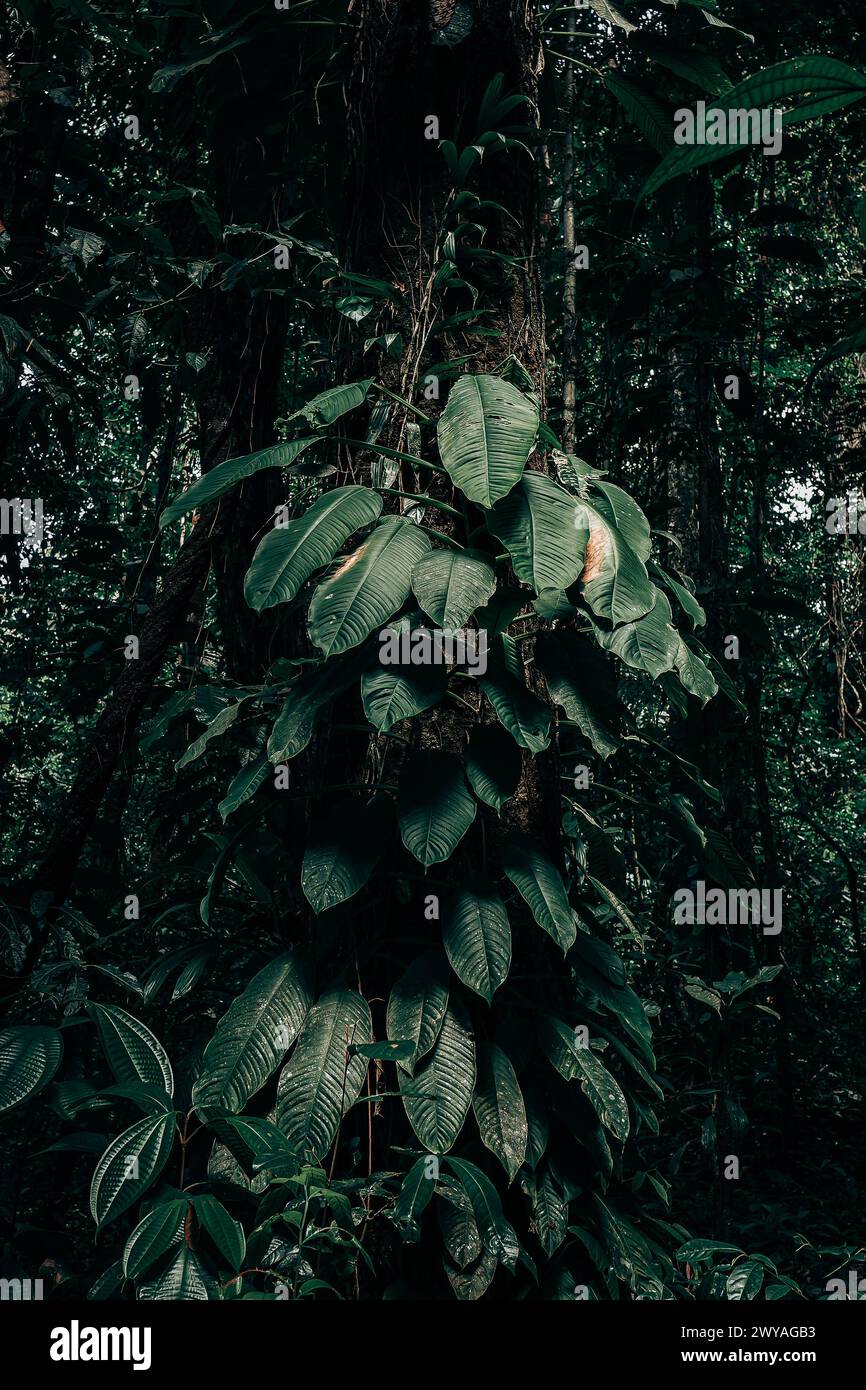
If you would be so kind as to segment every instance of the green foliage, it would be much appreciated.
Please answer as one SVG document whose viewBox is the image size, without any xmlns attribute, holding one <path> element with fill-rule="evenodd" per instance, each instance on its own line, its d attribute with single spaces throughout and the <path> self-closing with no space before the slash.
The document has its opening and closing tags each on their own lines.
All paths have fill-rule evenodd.
<svg viewBox="0 0 866 1390">
<path fill-rule="evenodd" d="M 35 1124 L 38 1180 L 47 1192 L 87 1167 L 97 1244 L 75 1258 L 95 1279 L 89 1296 L 166 1300 L 401 1298 L 518 1299 L 773 1299 L 800 1295 L 777 1251 L 793 1249 L 819 1297 L 826 1260 L 859 1259 L 856 1240 L 814 1215 L 751 1194 L 717 1218 L 743 1245 L 688 1234 L 715 1228 L 721 1160 L 778 1132 L 771 1054 L 813 1078 L 788 1018 L 834 1042 L 838 1026 L 809 1013 L 857 990 L 857 847 L 865 792 L 834 719 L 848 698 L 860 729 L 862 670 L 840 613 L 860 610 L 857 537 L 838 556 L 792 527 L 839 479 L 826 440 L 856 439 L 853 357 L 865 346 L 851 195 L 822 126 L 810 125 L 821 159 L 797 159 L 796 128 L 862 101 L 866 79 L 837 57 L 799 57 L 814 32 L 798 12 L 789 37 L 762 19 L 757 61 L 738 58 L 740 31 L 695 4 L 651 18 L 595 0 L 564 56 L 550 42 L 540 145 L 534 97 L 475 67 L 455 96 L 460 116 L 425 166 L 422 222 L 382 228 L 385 266 L 365 263 L 363 237 L 338 237 L 332 173 L 349 153 L 342 103 L 359 18 L 321 6 L 249 15 L 231 5 L 203 37 L 199 11 L 139 6 L 121 32 L 89 5 L 31 2 L 12 18 L 21 60 L 14 79 L 38 138 L 34 167 L 61 191 L 34 261 L 13 212 L 0 251 L 20 299 L 0 319 L 0 403 L 26 491 L 52 500 L 46 547 L 0 556 L 26 643 L 0 693 L 10 751 L 40 775 L 16 774 L 5 842 L 26 886 L 3 903 L 13 1007 L 0 1040 L 0 1107 Z M 800 957 L 825 976 L 796 1000 L 771 944 L 671 929 L 670 894 L 701 876 L 723 886 L 790 883 Z M 112 727 L 133 725 L 149 697 L 117 652 L 148 622 L 142 665 L 157 684 L 138 741 L 125 743 L 71 899 L 51 903 L 36 846 L 61 812 L 96 711 L 109 708 L 79 782 L 97 778 Z M 783 104 L 792 155 L 771 172 L 736 146 L 672 147 L 672 104 L 684 83 L 732 107 Z M 382 662 L 382 636 L 427 637 L 438 627 L 481 637 L 484 661 Z M 560 214 L 592 252 L 568 305 Z M 561 172 L 576 155 L 580 177 L 543 206 L 522 170 Z M 860 1081 L 829 1072 L 820 1115 L 834 1121 Z M 146 132 L 140 148 L 117 132 L 134 108 Z M 819 1177 L 847 1191 L 843 1163 L 824 1157 Z M 799 225 L 828 203 L 820 240 Z M 743 641 L 743 668 L 722 649 L 728 631 Z M 140 401 L 121 395 L 126 374 L 144 384 Z M 587 83 L 558 90 L 576 60 Z M 194 578 L 173 612 L 173 586 Z"/>
</svg>

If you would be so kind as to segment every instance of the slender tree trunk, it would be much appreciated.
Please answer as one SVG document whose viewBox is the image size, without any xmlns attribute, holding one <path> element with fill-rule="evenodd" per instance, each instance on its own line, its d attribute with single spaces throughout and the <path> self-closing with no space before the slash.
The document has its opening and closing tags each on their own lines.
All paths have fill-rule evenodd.
<svg viewBox="0 0 866 1390">
<path fill-rule="evenodd" d="M 577 325 L 576 310 L 578 272 L 575 262 L 575 149 L 574 130 L 576 118 L 576 90 L 574 65 L 569 62 L 565 64 L 563 109 L 566 126 L 562 170 L 562 214 L 564 266 L 562 356 L 562 399 L 563 403 L 562 440 L 566 452 L 572 453 L 575 448 L 576 368 L 575 338 Z M 576 32 L 576 12 L 572 7 L 566 16 L 566 28 L 570 36 Z M 573 37 L 566 40 L 566 50 L 570 55 L 573 45 Z"/>
<path fill-rule="evenodd" d="M 352 270 L 395 286 L 401 297 L 381 310 L 376 332 L 400 332 L 405 354 L 401 363 L 382 358 L 376 364 L 384 384 L 434 414 L 441 408 L 418 393 L 435 361 L 472 354 L 465 371 L 493 372 L 512 354 L 529 373 L 542 403 L 545 397 L 544 315 L 537 239 L 540 207 L 539 163 L 522 150 L 486 155 L 479 168 L 479 194 L 507 208 L 488 210 L 489 233 L 482 244 L 513 258 L 512 262 L 476 261 L 484 326 L 497 335 L 478 338 L 458 327 L 437 336 L 437 326 L 448 315 L 434 281 L 441 264 L 446 219 L 454 194 L 438 140 L 424 137 L 434 116 L 440 139 L 454 139 L 459 149 L 471 143 L 483 95 L 496 74 L 503 74 L 503 94 L 523 93 L 529 101 L 505 122 L 537 127 L 537 95 L 542 56 L 529 11 L 519 0 L 483 0 L 474 11 L 471 30 L 463 34 L 463 12 L 448 4 L 390 4 L 383 0 L 365 0 L 360 12 L 349 98 L 348 128 L 354 137 L 346 198 L 352 213 L 347 231 L 347 260 Z M 509 812 L 514 822 L 546 839 L 556 853 L 560 834 L 558 766 L 553 750 L 545 757 L 525 760 L 525 774 Z M 462 749 L 466 724 L 457 712 L 446 717 L 441 712 L 431 715 L 447 745 Z M 403 448 L 412 416 L 397 406 L 380 440 Z M 394 485 L 412 493 L 420 480 L 403 465 Z M 370 359 L 362 357 L 353 370 L 370 373 Z M 442 513 L 429 513 L 429 524 L 442 528 Z M 535 456 L 529 466 L 543 466 Z"/>
</svg>

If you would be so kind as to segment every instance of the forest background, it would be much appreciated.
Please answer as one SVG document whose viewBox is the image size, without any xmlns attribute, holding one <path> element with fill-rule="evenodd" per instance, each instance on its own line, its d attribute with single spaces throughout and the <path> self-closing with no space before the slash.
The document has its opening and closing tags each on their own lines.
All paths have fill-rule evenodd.
<svg viewBox="0 0 866 1390">
<path fill-rule="evenodd" d="M 822 1298 L 863 1266 L 864 924 L 864 308 L 866 47 L 860 6 L 738 1 L 535 7 L 509 0 L 261 4 L 142 0 L 115 10 L 83 0 L 18 0 L 4 19 L 0 80 L 0 400 L 5 497 L 40 503 L 29 538 L 6 508 L 0 541 L 0 691 L 4 1168 L 0 1200 L 1 1274 L 46 1277 L 55 1292 L 108 1297 L 478 1298 Z M 368 658 L 381 626 L 453 620 L 491 634 L 490 674 L 377 671 Z M 674 111 L 698 102 L 786 111 L 781 152 L 673 145 Z M 696 883 L 783 891 L 783 930 L 676 923 L 673 895 Z"/>
</svg>

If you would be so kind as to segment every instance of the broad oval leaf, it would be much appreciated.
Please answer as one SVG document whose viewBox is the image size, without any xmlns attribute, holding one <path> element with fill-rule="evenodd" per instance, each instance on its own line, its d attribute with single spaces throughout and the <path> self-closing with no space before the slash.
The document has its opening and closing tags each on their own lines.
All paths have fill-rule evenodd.
<svg viewBox="0 0 866 1390">
<path fill-rule="evenodd" d="M 351 897 L 363 888 L 383 852 L 392 820 L 392 801 L 381 792 L 366 803 L 359 797 L 350 798 L 339 805 L 324 808 L 314 822 L 302 862 L 301 885 L 304 895 L 315 912 L 319 914 Z"/>
<path fill-rule="evenodd" d="M 683 687 L 705 704 L 718 693 L 718 686 L 708 665 L 681 637 L 678 642 L 675 667 L 678 676 Z"/>
<path fill-rule="evenodd" d="M 238 1271 L 241 1267 L 245 1252 L 245 1237 L 241 1223 L 232 1218 L 224 1206 L 212 1194 L 203 1194 L 193 1199 L 196 1216 L 231 1269 Z"/>
<path fill-rule="evenodd" d="M 462 767 L 451 755 L 437 750 L 424 750 L 411 755 L 402 769 L 397 805 L 398 817 L 403 844 L 424 867 L 447 860 L 475 819 L 477 805 L 466 785 Z"/>
<path fill-rule="evenodd" d="M 552 1256 L 565 1239 L 568 1225 L 568 1208 L 561 1190 L 554 1181 L 549 1170 L 546 1166 L 536 1183 L 533 1205 L 533 1219 L 539 1240 L 548 1256 Z"/>
<path fill-rule="evenodd" d="M 200 1111 L 216 1109 L 238 1112 L 270 1077 L 297 1036 L 311 1003 L 311 995 L 303 967 L 293 953 L 286 953 L 273 960 L 255 975 L 241 995 L 236 998 L 220 1021 L 205 1051 L 201 1074 L 193 1087 L 192 1104 Z"/>
<path fill-rule="evenodd" d="M 147 1027 L 121 1008 L 90 1002 L 87 1010 L 96 1023 L 106 1057 L 117 1082 L 123 1085 L 141 1085 L 163 1091 L 171 1098 L 174 1086 L 172 1069 L 167 1054 L 159 1041 Z"/>
<path fill-rule="evenodd" d="M 428 1156 L 422 1156 L 415 1163 L 405 1177 L 396 1201 L 389 1217 L 398 1229 L 404 1242 L 415 1243 L 420 1239 L 421 1232 L 419 1222 L 421 1216 L 432 1198 L 437 1180 L 428 1173 Z"/>
<path fill-rule="evenodd" d="M 509 1269 L 514 1269 L 520 1250 L 515 1232 L 505 1217 L 498 1192 L 486 1174 L 475 1165 L 463 1159 L 449 1157 L 447 1161 L 468 1198 L 485 1248 L 490 1253 L 494 1255 Z"/>
<path fill-rule="evenodd" d="M 565 590 L 577 579 L 583 569 L 589 529 L 582 521 L 583 513 L 575 499 L 542 472 L 526 472 L 511 493 L 496 505 L 488 519 L 488 526 L 508 549 L 516 576 L 539 593 L 545 589 Z"/>
<path fill-rule="evenodd" d="M 219 1289 L 215 1280 L 208 1273 L 196 1254 L 184 1243 L 168 1268 L 157 1280 L 141 1286 L 138 1292 L 139 1299 L 145 1301 L 205 1301 L 219 1297 Z"/>
<path fill-rule="evenodd" d="M 225 796 L 217 806 L 223 824 L 231 814 L 254 795 L 267 779 L 270 769 L 270 764 L 265 753 L 260 753 L 241 768 L 232 780 Z"/>
<path fill-rule="evenodd" d="M 617 486 L 604 479 L 596 477 L 591 480 L 594 493 L 593 505 L 617 531 L 639 560 L 645 563 L 649 560 L 652 551 L 651 530 L 649 522 L 642 510 L 630 495 Z"/>
<path fill-rule="evenodd" d="M 761 1289 L 766 1271 L 762 1265 L 756 1261 L 746 1260 L 736 1265 L 727 1276 L 725 1287 L 726 1298 L 730 1300 L 751 1300 L 756 1298 Z"/>
<path fill-rule="evenodd" d="M 308 614 L 308 631 L 312 642 L 321 649 L 326 657 L 356 647 L 375 630 L 387 622 L 406 600 L 411 588 L 411 575 L 418 561 L 430 548 L 430 542 L 425 532 L 402 518 L 386 517 L 355 551 L 341 562 L 337 570 L 317 586 Z"/>
<path fill-rule="evenodd" d="M 350 656 L 303 671 L 290 687 L 280 712 L 274 724 L 267 746 L 267 756 L 273 765 L 289 761 L 300 754 L 309 744 L 322 710 L 333 700 L 356 682 L 368 667 L 370 658 L 366 652 L 353 652 Z"/>
<path fill-rule="evenodd" d="M 535 645 L 536 662 L 545 679 L 550 694 L 589 741 L 598 755 L 605 760 L 621 746 L 616 732 L 619 719 L 619 707 L 613 663 L 596 644 L 574 631 L 557 630 L 538 634 Z"/>
<path fill-rule="evenodd" d="M 528 1138 L 528 1127 L 526 1109 L 518 1080 L 510 1059 L 500 1047 L 492 1043 L 479 1046 L 477 1083 L 473 1103 L 473 1108 L 483 1143 L 500 1160 L 511 1182 L 526 1158 Z"/>
<path fill-rule="evenodd" d="M 496 637 L 491 647 L 487 674 L 478 681 L 500 721 L 518 745 L 536 755 L 549 746 L 551 733 L 551 711 L 527 686 L 517 643 L 505 633 Z"/>
<path fill-rule="evenodd" d="M 802 96 L 806 99 L 782 114 L 783 128 L 866 98 L 866 77 L 838 59 L 821 56 L 805 56 L 783 61 L 753 75 L 725 92 L 723 100 L 725 110 L 755 110 L 777 107 L 781 99 Z M 639 202 L 671 179 L 700 166 L 723 158 L 739 150 L 747 150 L 749 145 L 688 143 L 674 146 L 643 186 L 639 196 Z"/>
<path fill-rule="evenodd" d="M 445 693 L 448 683 L 448 670 L 445 663 L 397 664 L 382 664 L 381 659 L 372 669 L 364 674 L 361 684 L 362 701 L 367 719 L 379 732 L 385 732 L 404 719 L 412 717 L 438 703 Z M 403 632 L 412 632 L 412 619 L 407 615 L 389 625 L 392 631 L 402 637 Z"/>
<path fill-rule="evenodd" d="M 483 1252 L 481 1238 L 468 1196 L 456 1181 L 440 1181 L 440 1199 L 437 1203 L 437 1217 L 444 1244 L 451 1261 L 462 1271 L 479 1260 Z"/>
<path fill-rule="evenodd" d="M 373 1041 L 371 1014 L 366 1001 L 354 991 L 338 990 L 323 996 L 309 1012 L 295 1050 L 280 1075 L 276 1113 L 277 1125 L 292 1146 L 308 1159 L 319 1160 L 327 1153 L 335 1137 L 342 1116 L 353 1104 L 361 1091 L 369 1064 L 364 1057 L 348 1053 L 351 1044 L 364 1044 Z"/>
<path fill-rule="evenodd" d="M 493 568 L 481 557 L 448 548 L 433 550 L 421 559 L 412 574 L 412 589 L 422 609 L 436 624 L 445 629 L 456 630 L 462 628 L 475 611 L 487 602 L 496 590 L 496 577 Z"/>
<path fill-rule="evenodd" d="M 177 1241 L 182 1238 L 184 1218 L 188 1208 L 188 1202 L 184 1199 L 177 1199 L 154 1207 L 133 1230 L 125 1245 L 122 1264 L 124 1277 L 134 1279 L 142 1274 Z"/>
<path fill-rule="evenodd" d="M 582 1089 L 604 1127 L 623 1143 L 627 1139 L 630 1127 L 628 1105 L 619 1084 L 590 1047 L 582 1047 L 577 1044 L 574 1030 L 557 1018 L 546 1016 L 541 1023 L 541 1040 L 549 1059 L 558 1072 L 566 1079 L 579 1079 Z"/>
<path fill-rule="evenodd" d="M 418 957 L 408 968 L 392 988 L 387 1007 L 387 1033 L 390 1040 L 410 1040 L 414 1045 L 412 1059 L 398 1060 L 398 1066 L 411 1076 L 415 1066 L 433 1047 L 442 1024 L 449 999 L 449 977 L 445 958 L 437 951 L 429 951 Z"/>
<path fill-rule="evenodd" d="M 507 979 L 511 961 L 511 932 L 506 910 L 491 882 L 479 874 L 471 873 L 467 878 L 448 907 L 443 925 L 443 944 L 452 968 L 463 983 L 491 1004 L 496 989 Z"/>
<path fill-rule="evenodd" d="M 458 379 L 452 387 L 446 407 L 438 422 L 437 433 L 441 458 L 451 478 L 469 500 L 489 508 L 507 494 L 520 478 L 536 439 L 539 421 L 538 408 L 513 385 L 499 377 L 487 375 L 467 375 Z"/>
<path fill-rule="evenodd" d="M 504 729 L 497 725 L 475 725 L 470 736 L 466 757 L 466 776 L 475 795 L 481 800 L 498 811 L 516 793 L 522 770 L 522 757 L 519 747 Z"/>
<path fill-rule="evenodd" d="M 600 637 L 602 645 L 634 669 L 645 672 L 655 679 L 662 673 L 673 670 L 682 640 L 673 625 L 670 605 L 665 595 L 656 588 L 654 603 L 651 610 L 633 622 L 627 622 Z"/>
<path fill-rule="evenodd" d="M 38 1093 L 51 1081 L 57 1071 L 63 1056 L 63 1040 L 59 1031 L 52 1028 L 28 1025 L 6 1029 L 0 1032 L 0 1111 L 10 1109 Z"/>
<path fill-rule="evenodd" d="M 503 841 L 503 867 L 507 876 L 524 899 L 538 925 L 565 951 L 573 944 L 577 933 L 564 882 L 557 868 L 544 853 L 520 832 L 511 832 Z"/>
<path fill-rule="evenodd" d="M 289 420 L 304 416 L 313 428 L 323 428 L 333 423 L 343 415 L 357 408 L 365 402 L 374 379 L 372 377 L 353 383 L 343 383 L 318 394 L 292 415 Z"/>
<path fill-rule="evenodd" d="M 161 1172 L 169 1158 L 174 1143 L 176 1118 L 174 1112 L 162 1112 L 147 1116 L 116 1137 L 108 1146 L 96 1166 L 90 1188 L 90 1211 L 100 1230 L 139 1199 Z"/>
<path fill-rule="evenodd" d="M 584 500 L 577 503 L 578 513 L 583 509 L 582 524 L 589 529 L 584 568 L 580 575 L 584 596 L 592 611 L 616 624 L 634 621 L 651 610 L 657 590 L 649 579 L 645 564 L 638 556 L 615 521 L 611 509 L 598 499 L 596 505 Z"/>
<path fill-rule="evenodd" d="M 292 520 L 285 526 L 276 526 L 263 538 L 256 551 L 244 582 L 244 591 L 247 602 L 257 612 L 291 600 L 314 571 L 329 563 L 353 532 L 376 521 L 382 511 L 382 498 L 370 489 L 354 484 L 333 489 L 319 497 L 302 516 Z"/>
<path fill-rule="evenodd" d="M 206 728 L 189 746 L 176 765 L 176 769 L 180 770 L 191 762 L 200 757 L 212 740 L 221 737 L 234 723 L 237 718 L 246 697 L 226 706 L 220 710 Z"/>
<path fill-rule="evenodd" d="M 247 455 L 226 460 L 213 468 L 167 506 L 161 515 L 159 524 L 161 529 L 183 516 L 222 496 L 239 482 L 265 468 L 288 468 L 305 449 L 316 441 L 316 435 L 272 446 Z"/>
<path fill-rule="evenodd" d="M 466 1010 L 459 1000 L 452 998 L 447 1007 L 437 1039 L 427 1060 L 416 1068 L 411 1079 L 400 1073 L 400 1085 L 405 1110 L 413 1130 L 421 1144 L 431 1153 L 444 1154 L 452 1147 L 460 1133 L 469 1110 L 475 1083 L 475 1045 Z"/>
</svg>

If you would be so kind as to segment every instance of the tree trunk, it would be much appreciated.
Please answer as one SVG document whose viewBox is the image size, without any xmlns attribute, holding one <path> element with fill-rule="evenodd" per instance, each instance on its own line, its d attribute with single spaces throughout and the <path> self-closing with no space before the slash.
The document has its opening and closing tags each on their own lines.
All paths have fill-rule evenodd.
<svg viewBox="0 0 866 1390">
<path fill-rule="evenodd" d="M 494 372 L 513 354 L 530 375 L 543 407 L 545 396 L 544 314 L 537 240 L 540 208 L 539 165 L 524 149 L 485 154 L 479 169 L 478 194 L 508 209 L 484 211 L 489 230 L 483 244 L 514 259 L 474 261 L 485 328 L 496 333 L 479 339 L 461 327 L 436 332 L 446 313 L 434 280 L 442 259 L 443 225 L 454 197 L 448 170 L 437 140 L 425 138 L 431 116 L 438 120 L 439 139 L 453 139 L 460 150 L 479 134 L 475 120 L 490 81 L 502 73 L 504 94 L 522 93 L 529 100 L 505 122 L 537 128 L 538 81 L 543 59 L 528 8 L 514 0 L 480 0 L 469 24 L 464 7 L 435 0 L 429 5 L 366 0 L 359 17 L 349 98 L 348 128 L 353 138 L 346 201 L 352 211 L 346 234 L 346 261 L 353 271 L 397 287 L 401 301 L 387 301 L 375 329 L 364 330 L 364 338 L 395 331 L 401 335 L 405 354 L 399 363 L 385 357 L 375 364 L 382 382 L 405 398 L 418 400 L 432 416 L 442 407 L 418 394 L 434 364 L 472 354 L 464 369 L 475 373 Z M 553 749 L 536 759 L 524 758 L 524 775 L 509 812 L 512 823 L 543 838 L 558 857 L 560 810 L 557 755 Z M 464 746 L 466 721 L 459 713 L 438 711 L 428 718 L 438 725 L 438 737 L 456 750 Z M 412 416 L 397 406 L 380 439 L 402 449 Z M 419 482 L 403 464 L 394 485 L 410 493 Z M 375 367 L 355 350 L 353 371 L 368 376 Z M 431 511 L 425 519 L 441 530 L 443 513 Z M 353 357 L 344 332 L 344 360 Z M 543 467 L 535 455 L 528 467 Z"/>
</svg>

